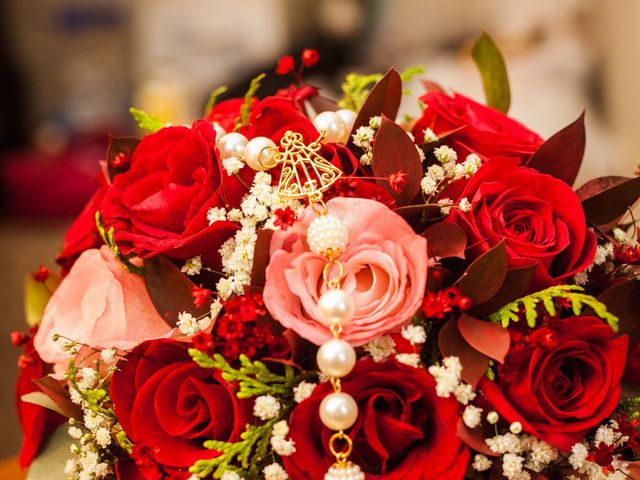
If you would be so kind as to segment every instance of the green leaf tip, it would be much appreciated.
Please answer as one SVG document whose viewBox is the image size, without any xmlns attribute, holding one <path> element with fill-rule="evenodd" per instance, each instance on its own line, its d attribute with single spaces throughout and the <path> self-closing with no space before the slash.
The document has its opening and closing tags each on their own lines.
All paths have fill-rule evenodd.
<svg viewBox="0 0 640 480">
<path fill-rule="evenodd" d="M 149 114 L 141 110 L 134 107 L 132 107 L 128 110 L 141 129 L 146 131 L 149 133 L 154 133 L 164 127 L 164 123 L 157 116 Z"/>
<path fill-rule="evenodd" d="M 482 78 L 487 104 L 492 107 L 506 114 L 510 108 L 511 96 L 507 71 L 504 59 L 499 49 L 491 37 L 484 31 L 481 36 L 475 41 L 472 50 L 472 57 L 479 71 Z"/>
</svg>

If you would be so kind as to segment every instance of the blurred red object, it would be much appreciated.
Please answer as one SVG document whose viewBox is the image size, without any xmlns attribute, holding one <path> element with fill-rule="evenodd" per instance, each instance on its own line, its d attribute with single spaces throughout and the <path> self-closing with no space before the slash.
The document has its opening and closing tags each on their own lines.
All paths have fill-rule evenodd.
<svg viewBox="0 0 640 480">
<path fill-rule="evenodd" d="M 0 190 L 2 197 L 2 213 L 13 216 L 64 217 L 76 215 L 98 187 L 96 178 L 99 171 L 99 160 L 104 158 L 108 141 L 107 135 L 100 134 L 73 140 L 62 152 L 47 153 L 34 149 L 27 149 L 7 152 L 0 161 Z"/>
</svg>

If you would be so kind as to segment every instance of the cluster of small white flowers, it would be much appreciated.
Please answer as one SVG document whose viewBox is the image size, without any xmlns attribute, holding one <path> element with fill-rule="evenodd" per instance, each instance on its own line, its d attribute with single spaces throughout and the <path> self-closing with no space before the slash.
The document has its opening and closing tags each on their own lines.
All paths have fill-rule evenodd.
<svg viewBox="0 0 640 480">
<path fill-rule="evenodd" d="M 493 462 L 489 458 L 482 454 L 477 454 L 474 456 L 474 460 L 472 464 L 472 468 L 478 472 L 482 472 L 490 469 Z"/>
<path fill-rule="evenodd" d="M 426 128 L 423 133 L 424 139 L 424 143 L 433 143 L 438 141 L 439 139 L 437 135 L 435 134 L 431 128 Z"/>
<path fill-rule="evenodd" d="M 238 173 L 245 165 L 243 161 L 239 158 L 235 156 L 231 156 L 222 160 L 222 165 L 228 176 L 231 176 Z"/>
<path fill-rule="evenodd" d="M 360 158 L 361 165 L 370 165 L 371 163 L 373 150 L 372 145 L 375 134 L 374 128 L 370 126 L 360 126 L 352 136 L 353 144 L 363 149 L 363 153 Z"/>
<path fill-rule="evenodd" d="M 317 384 L 310 382 L 302 381 L 293 389 L 294 395 L 294 399 L 296 403 L 300 403 L 305 400 L 311 396 Z"/>
<path fill-rule="evenodd" d="M 178 320 L 176 324 L 181 333 L 186 336 L 192 336 L 208 328 L 212 322 L 212 318 L 208 316 L 197 318 L 188 312 L 181 312 L 178 316 Z"/>
<path fill-rule="evenodd" d="M 510 432 L 486 440 L 488 447 L 495 453 L 502 456 L 503 475 L 510 480 L 527 480 L 531 478 L 530 471 L 541 472 L 559 457 L 558 449 L 532 436 L 521 434 L 522 426 L 519 422 L 515 422 L 510 425 Z"/>
<path fill-rule="evenodd" d="M 472 428 L 476 428 L 481 424 L 482 418 L 482 409 L 474 405 L 467 405 L 463 413 L 463 421 L 467 427 Z"/>
<path fill-rule="evenodd" d="M 280 464 L 275 462 L 263 468 L 263 473 L 265 480 L 288 480 L 289 476 Z"/>
<path fill-rule="evenodd" d="M 275 211 L 289 207 L 293 210 L 297 217 L 305 207 L 297 200 L 284 199 L 277 194 L 271 183 L 271 176 L 264 172 L 257 172 L 250 190 L 243 200 L 239 209 L 231 209 L 226 216 L 227 220 L 240 223 L 241 227 L 232 238 L 228 239 L 221 247 L 219 251 L 222 261 L 223 271 L 228 277 L 221 278 L 217 284 L 217 290 L 221 298 L 225 300 L 233 294 L 244 294 L 244 287 L 250 283 L 250 279 L 255 245 L 257 238 L 257 229 L 261 227 L 274 229 Z"/>
<path fill-rule="evenodd" d="M 418 368 L 421 362 L 419 354 L 415 353 L 400 353 L 395 355 L 395 359 L 400 363 L 416 368 Z"/>
<path fill-rule="evenodd" d="M 402 328 L 401 333 L 403 337 L 413 345 L 421 345 L 425 343 L 427 338 L 426 332 L 423 326 L 410 324 Z"/>
<path fill-rule="evenodd" d="M 448 398 L 453 394 L 459 403 L 465 405 L 474 400 L 476 395 L 471 386 L 461 381 L 462 366 L 458 357 L 452 356 L 444 357 L 442 366 L 436 365 L 429 366 L 428 372 L 433 376 L 436 381 L 436 394 L 441 397 Z"/>
<path fill-rule="evenodd" d="M 253 412 L 254 415 L 262 420 L 268 420 L 273 418 L 277 416 L 281 409 L 281 405 L 279 401 L 274 397 L 270 395 L 261 395 L 256 398 L 254 403 Z"/>
<path fill-rule="evenodd" d="M 453 149 L 445 145 L 443 145 L 433 150 L 436 158 L 440 163 L 429 166 L 424 176 L 421 181 L 421 187 L 424 194 L 428 196 L 432 196 L 438 193 L 451 182 L 464 178 L 469 178 L 475 174 L 481 165 L 481 160 L 479 156 L 475 154 L 469 154 L 463 162 L 457 164 L 457 154 Z"/>
<path fill-rule="evenodd" d="M 82 408 L 83 415 L 82 421 L 84 428 L 77 427 L 75 419 L 69 419 L 68 435 L 75 441 L 72 445 L 70 450 L 75 456 L 66 462 L 64 472 L 70 480 L 96 480 L 107 478 L 113 474 L 113 470 L 109 461 L 110 455 L 107 449 L 112 445 L 114 436 L 121 430 L 120 425 L 113 419 L 106 415 L 92 411 L 82 392 L 99 387 L 100 375 L 96 369 L 85 367 L 79 370 L 76 376 L 76 383 L 77 387 L 70 390 L 71 400 Z M 113 349 L 102 351 L 106 352 L 100 359 L 112 361 L 116 353 Z"/>
<path fill-rule="evenodd" d="M 574 280 L 575 284 L 582 286 L 588 282 L 589 278 L 589 274 L 595 267 L 604 265 L 605 272 L 609 271 L 613 268 L 613 264 L 607 264 L 607 261 L 614 258 L 614 248 L 613 243 L 609 242 L 602 245 L 597 245 L 596 253 L 592 264 L 585 269 L 574 276 Z"/>
<path fill-rule="evenodd" d="M 388 335 L 380 335 L 364 345 L 364 349 L 372 358 L 376 362 L 383 362 L 393 354 L 395 353 L 395 341 Z"/>
<path fill-rule="evenodd" d="M 227 219 L 227 213 L 225 208 L 221 207 L 213 207 L 208 210 L 207 215 L 207 219 L 210 225 L 218 221 L 223 221 Z"/>
<path fill-rule="evenodd" d="M 270 438 L 270 443 L 274 451 L 281 456 L 289 456 L 296 452 L 295 443 L 292 439 L 287 439 L 286 437 L 289 433 L 289 428 L 286 421 L 284 420 L 278 422 L 273 426 L 271 440 Z"/>
<path fill-rule="evenodd" d="M 228 470 L 224 472 L 220 478 L 220 480 L 243 480 L 245 479 L 238 474 L 239 473 L 232 471 Z M 200 480 L 201 477 L 195 475 L 193 480 Z"/>
<path fill-rule="evenodd" d="M 182 266 L 181 271 L 182 272 L 189 276 L 192 276 L 200 274 L 203 264 L 202 266 L 201 256 L 194 256 L 186 261 L 186 263 Z"/>
<path fill-rule="evenodd" d="M 594 462 L 588 460 L 589 451 L 588 446 L 584 443 L 577 443 L 572 447 L 570 455 L 568 459 L 571 466 L 576 472 L 587 478 L 595 480 L 621 480 L 629 478 L 628 464 L 618 459 L 614 459 L 611 465 L 613 470 L 609 472 L 604 472 L 601 466 Z M 568 478 L 570 480 L 577 480 L 585 477 L 579 477 L 571 474 Z"/>
</svg>

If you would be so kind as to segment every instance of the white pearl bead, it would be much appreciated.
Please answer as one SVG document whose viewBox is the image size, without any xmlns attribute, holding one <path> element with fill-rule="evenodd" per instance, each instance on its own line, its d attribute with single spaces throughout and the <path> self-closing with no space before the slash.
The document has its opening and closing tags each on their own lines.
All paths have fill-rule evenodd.
<svg viewBox="0 0 640 480">
<path fill-rule="evenodd" d="M 341 109 L 336 112 L 341 118 L 345 124 L 346 128 L 346 132 L 344 144 L 348 140 L 348 136 L 353 128 L 357 115 L 353 110 L 345 109 Z"/>
<path fill-rule="evenodd" d="M 230 132 L 221 137 L 217 144 L 220 154 L 220 158 L 223 159 L 229 158 L 233 156 L 240 157 L 243 153 L 248 141 L 244 135 L 236 132 Z"/>
<path fill-rule="evenodd" d="M 216 138 L 218 142 L 226 133 L 226 132 L 217 121 L 212 123 L 214 129 L 216 133 Z"/>
<path fill-rule="evenodd" d="M 272 168 L 277 164 L 275 159 L 277 152 L 277 146 L 269 137 L 255 137 L 248 142 L 244 150 L 244 160 L 247 165 L 254 170 L 259 171 L 267 170 Z"/>
<path fill-rule="evenodd" d="M 351 296 L 341 289 L 329 289 L 322 294 L 317 304 L 319 317 L 321 322 L 328 326 L 335 324 L 344 325 L 348 324 L 354 316 L 355 310 L 355 305 Z"/>
<path fill-rule="evenodd" d="M 356 360 L 356 354 L 355 350 L 350 344 L 343 340 L 339 339 L 331 339 L 323 344 L 319 349 L 316 356 L 317 363 L 320 371 L 330 377 L 340 378 L 349 374 L 355 366 Z"/>
<path fill-rule="evenodd" d="M 326 111 L 317 115 L 313 121 L 313 123 L 317 130 L 327 132 L 322 142 L 336 143 L 340 142 L 348 133 L 346 124 L 336 112 Z"/>
<path fill-rule="evenodd" d="M 324 256 L 331 253 L 336 254 L 342 253 L 345 249 L 349 240 L 349 231 L 346 225 L 337 217 L 333 215 L 324 215 L 315 218 L 310 224 L 307 230 L 307 242 L 311 251 Z"/>
<path fill-rule="evenodd" d="M 345 430 L 354 425 L 358 415 L 358 407 L 354 399 L 349 395 L 343 392 L 331 393 L 324 398 L 320 405 L 319 412 L 322 423 L 328 428 L 336 431 Z"/>
<path fill-rule="evenodd" d="M 365 474 L 358 465 L 349 462 L 345 465 L 335 464 L 328 470 L 324 477 L 324 480 L 365 480 Z"/>
</svg>

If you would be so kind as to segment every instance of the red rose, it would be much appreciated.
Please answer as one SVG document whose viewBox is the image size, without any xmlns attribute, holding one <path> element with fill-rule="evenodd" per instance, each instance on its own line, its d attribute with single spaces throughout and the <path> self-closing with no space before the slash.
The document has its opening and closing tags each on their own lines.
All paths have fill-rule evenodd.
<svg viewBox="0 0 640 480">
<path fill-rule="evenodd" d="M 456 427 L 459 418 L 457 401 L 452 398 L 439 398 L 435 392 L 435 381 L 425 370 L 417 369 L 391 361 L 380 363 L 366 359 L 359 361 L 351 375 L 342 380 L 342 390 L 352 395 L 358 404 L 360 413 L 356 423 L 349 433 L 354 442 L 353 462 L 361 466 L 368 478 L 390 480 L 463 479 L 469 456 L 468 451 L 456 434 Z M 317 412 L 322 399 L 333 389 L 328 381 L 315 388 L 311 397 L 296 406 L 290 420 L 290 436 L 295 441 L 296 451 L 293 455 L 283 458 L 285 469 L 292 479 L 321 479 L 335 459 L 328 450 L 328 442 L 332 432 L 322 425 Z"/>
<path fill-rule="evenodd" d="M 534 286 L 547 286 L 566 279 L 588 267 L 595 257 L 596 243 L 594 234 L 587 230 L 585 217 L 580 201 L 574 191 L 562 181 L 529 168 L 519 167 L 515 159 L 492 159 L 483 165 L 467 183 L 461 182 L 443 193 L 443 197 L 460 199 L 467 198 L 471 203 L 471 210 L 467 212 L 454 208 L 444 221 L 457 223 L 468 235 L 467 256 L 473 259 L 505 239 L 508 256 L 513 266 L 538 265 L 534 278 Z"/>
<path fill-rule="evenodd" d="M 200 459 L 216 457 L 217 452 L 203 448 L 203 442 L 209 439 L 236 442 L 249 417 L 248 403 L 237 399 L 229 384 L 222 379 L 219 373 L 199 367 L 189 356 L 186 345 L 172 340 L 157 340 L 142 343 L 126 356 L 126 360 L 118 364 L 119 369 L 114 373 L 110 389 L 116 415 L 125 432 L 137 447 L 139 454 L 134 456 L 139 468 L 155 468 L 180 479 L 189 478 L 188 468 Z"/>
<path fill-rule="evenodd" d="M 236 122 L 240 115 L 240 109 L 245 102 L 244 98 L 232 98 L 215 104 L 206 116 L 206 120 L 210 122 L 217 122 L 226 132 L 230 132 L 234 131 Z M 250 104 L 250 110 L 254 108 L 258 100 L 256 97 L 252 97 Z"/>
<path fill-rule="evenodd" d="M 559 321 L 551 331 L 548 327 L 539 328 L 530 334 L 528 343 L 512 349 L 503 367 L 499 368 L 495 383 L 483 377 L 479 386 L 485 397 L 508 422 L 520 421 L 526 431 L 565 451 L 581 440 L 587 431 L 609 416 L 616 408 L 620 394 L 620 380 L 625 366 L 628 340 L 626 336 L 614 338 L 613 330 L 597 317 L 573 317 Z M 556 333 L 551 342 L 548 333 Z"/>
<path fill-rule="evenodd" d="M 417 143 L 423 143 L 425 129 L 430 128 L 437 136 L 457 129 L 461 129 L 447 138 L 446 143 L 457 151 L 459 155 L 464 156 L 472 152 L 487 157 L 501 156 L 518 158 L 525 161 L 540 147 L 543 142 L 542 138 L 518 122 L 492 108 L 480 104 L 457 93 L 452 96 L 438 91 L 430 91 L 420 98 L 426 106 L 423 115 L 414 126 L 413 131 Z"/>
<path fill-rule="evenodd" d="M 133 153 L 130 170 L 115 177 L 99 207 L 106 226 L 114 226 L 116 241 L 123 251 L 145 257 L 161 253 L 177 260 L 183 261 L 196 255 L 201 255 L 204 265 L 216 267 L 220 262 L 218 251 L 220 245 L 234 234 L 238 227 L 231 222 L 219 221 L 209 225 L 206 214 L 211 207 L 237 206 L 247 190 L 235 176 L 229 176 L 224 172 L 216 155 L 215 146 L 216 134 L 211 124 L 204 121 L 196 121 L 191 128 L 181 126 L 164 128 L 143 138 Z M 240 175 L 252 175 L 251 169 L 243 169 Z"/>
</svg>

